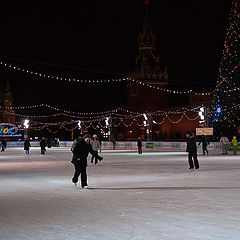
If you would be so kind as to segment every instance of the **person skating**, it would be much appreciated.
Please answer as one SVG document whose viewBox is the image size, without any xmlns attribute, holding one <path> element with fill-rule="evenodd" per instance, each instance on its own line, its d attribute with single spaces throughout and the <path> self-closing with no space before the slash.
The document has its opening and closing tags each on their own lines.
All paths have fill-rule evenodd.
<svg viewBox="0 0 240 240">
<path fill-rule="evenodd" d="M 199 163 L 197 157 L 197 149 L 196 142 L 194 136 L 194 134 L 190 131 L 189 130 L 186 134 L 187 147 L 186 152 L 188 152 L 188 159 L 189 165 L 189 169 L 193 170 L 195 166 L 195 169 L 199 169 Z"/>
<path fill-rule="evenodd" d="M 76 144 L 73 150 L 73 158 L 71 162 L 73 163 L 75 167 L 75 171 L 74 175 L 72 179 L 74 186 L 77 186 L 79 176 L 80 176 L 81 173 L 81 186 L 86 189 L 88 188 L 87 179 L 86 166 L 87 168 L 87 159 L 89 152 L 93 155 L 95 155 L 95 152 L 94 152 L 90 143 L 91 139 L 91 135 L 87 134 L 82 137 L 84 138 L 76 142 Z M 98 160 L 102 160 L 103 158 L 99 156 L 97 156 L 97 157 Z"/>
<path fill-rule="evenodd" d="M 93 150 L 95 154 L 93 156 L 92 154 L 91 161 L 92 165 L 93 163 L 94 158 L 95 160 L 95 166 L 98 162 L 98 158 L 97 160 L 98 153 L 98 149 L 100 149 L 100 143 L 98 139 L 96 133 L 95 135 L 94 133 L 93 138 L 90 142 Z"/>
<path fill-rule="evenodd" d="M 1 142 L 2 145 L 1 148 L 2 146 L 1 151 L 5 151 L 7 144 L 5 139 L 3 138 Z"/>
<path fill-rule="evenodd" d="M 45 138 L 43 138 L 40 140 L 41 154 L 44 155 L 45 155 L 46 150 L 46 146 L 47 146 Z"/>
<path fill-rule="evenodd" d="M 203 155 L 205 155 L 205 151 L 206 152 L 208 156 L 208 153 L 207 146 L 210 144 L 209 139 L 208 137 L 203 134 L 202 133 L 201 141 L 200 139 L 199 145 L 202 144 Z"/>
<path fill-rule="evenodd" d="M 238 143 L 235 135 L 232 140 L 233 150 L 233 155 L 236 155 L 237 153 L 237 143 Z"/>
<path fill-rule="evenodd" d="M 60 147 L 60 142 L 59 138 L 56 138 L 56 147 Z"/>
<path fill-rule="evenodd" d="M 142 141 L 140 137 L 139 137 L 137 141 L 138 150 L 138 154 L 142 154 Z"/>
<path fill-rule="evenodd" d="M 31 146 L 29 138 L 26 138 L 24 141 L 24 148 L 25 156 L 29 156 L 30 155 L 30 151 L 29 151 Z"/>
<path fill-rule="evenodd" d="M 226 136 L 222 136 L 220 139 L 220 142 L 222 150 L 222 155 L 224 155 L 228 153 L 228 147 L 229 141 L 227 137 Z"/>
</svg>

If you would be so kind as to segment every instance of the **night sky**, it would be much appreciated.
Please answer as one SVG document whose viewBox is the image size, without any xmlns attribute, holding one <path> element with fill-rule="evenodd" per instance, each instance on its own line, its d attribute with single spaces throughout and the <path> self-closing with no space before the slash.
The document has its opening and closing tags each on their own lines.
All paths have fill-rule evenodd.
<svg viewBox="0 0 240 240">
<path fill-rule="evenodd" d="M 1 56 L 10 63 L 13 63 L 39 71 L 59 74 L 86 79 L 106 79 L 126 75 L 130 69 L 134 69 L 135 58 L 137 51 L 137 39 L 142 26 L 144 15 L 144 0 L 118 0 L 112 1 L 108 0 L 95 1 L 91 0 L 83 1 L 51 0 L 53 1 L 4 1 L 1 5 L 0 25 L 1 29 Z M 167 64 L 171 86 L 176 88 L 180 86 L 198 89 L 209 89 L 214 86 L 217 78 L 218 67 L 221 57 L 227 25 L 228 16 L 231 5 L 231 0 L 175 1 L 168 1 L 152 0 L 150 3 L 152 28 L 157 37 L 158 48 L 162 64 Z M 32 78 L 23 73 L 1 70 L 10 80 L 15 100 L 14 105 L 41 103 L 47 103 L 68 106 L 75 109 L 79 107 L 97 110 L 125 104 L 125 84 L 95 85 L 79 85 L 72 83 L 64 83 L 54 80 L 47 81 Z M 92 71 L 77 70 L 48 65 L 57 64 L 77 68 L 98 70 Z M 46 65 L 35 62 L 49 63 Z"/>
</svg>

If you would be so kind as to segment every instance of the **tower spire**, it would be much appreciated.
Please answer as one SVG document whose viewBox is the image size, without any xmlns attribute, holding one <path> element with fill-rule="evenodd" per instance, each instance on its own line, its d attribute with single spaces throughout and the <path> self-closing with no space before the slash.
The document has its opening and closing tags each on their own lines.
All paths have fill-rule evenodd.
<svg viewBox="0 0 240 240">
<path fill-rule="evenodd" d="M 167 72 L 166 69 L 162 70 L 161 66 L 158 53 L 156 47 L 156 38 L 152 31 L 151 23 L 150 18 L 149 0 L 145 0 L 145 13 L 142 30 L 139 36 L 138 43 L 138 55 L 136 59 L 135 73 L 134 74 L 136 79 L 141 79 L 141 81 L 153 82 L 157 84 L 167 85 L 168 75 L 163 72 Z"/>
<path fill-rule="evenodd" d="M 152 33 L 151 23 L 150 20 L 149 5 L 149 1 L 147 1 L 149 0 L 145 1 L 145 14 L 143 26 L 143 33 L 147 34 L 148 33 Z"/>
</svg>

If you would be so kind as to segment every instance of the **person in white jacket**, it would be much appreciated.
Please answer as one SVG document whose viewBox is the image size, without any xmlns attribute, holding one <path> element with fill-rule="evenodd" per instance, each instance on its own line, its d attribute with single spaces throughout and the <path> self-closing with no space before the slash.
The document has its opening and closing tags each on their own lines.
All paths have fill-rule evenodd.
<svg viewBox="0 0 240 240">
<path fill-rule="evenodd" d="M 96 134 L 94 134 L 92 140 L 90 141 L 92 148 L 95 153 L 96 154 L 92 155 L 91 162 L 93 164 L 94 157 L 95 159 L 95 166 L 98 162 L 98 158 L 97 160 L 98 153 L 98 149 L 100 149 L 100 140 L 99 142 L 98 138 Z"/>
<path fill-rule="evenodd" d="M 220 139 L 220 143 L 222 148 L 222 153 L 223 155 L 227 154 L 227 147 L 229 143 L 229 141 L 227 137 L 226 136 L 222 136 Z"/>
</svg>

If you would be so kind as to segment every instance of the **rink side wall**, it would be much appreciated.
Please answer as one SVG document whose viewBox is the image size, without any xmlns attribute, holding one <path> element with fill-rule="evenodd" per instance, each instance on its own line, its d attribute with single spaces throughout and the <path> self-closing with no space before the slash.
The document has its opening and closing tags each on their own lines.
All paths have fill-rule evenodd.
<svg viewBox="0 0 240 240">
<path fill-rule="evenodd" d="M 185 151 L 186 149 L 186 142 L 175 142 L 153 141 L 151 142 L 143 142 L 143 151 Z M 107 141 L 103 141 L 102 144 L 102 150 L 133 150 L 137 151 L 137 147 L 136 142 L 126 141 L 118 141 L 114 144 L 111 142 Z M 221 152 L 221 147 L 219 142 L 211 142 L 207 149 L 213 152 Z M 23 148 L 23 141 L 16 142 L 12 141 L 14 142 L 9 142 L 7 143 L 7 147 L 11 148 L 12 147 L 17 148 L 15 147 Z M 72 148 L 71 147 L 73 142 L 69 141 L 60 141 L 60 147 Z M 31 146 L 34 147 L 40 147 L 39 142 L 31 142 Z M 202 151 L 201 145 L 197 144 L 198 150 L 198 151 Z"/>
</svg>

